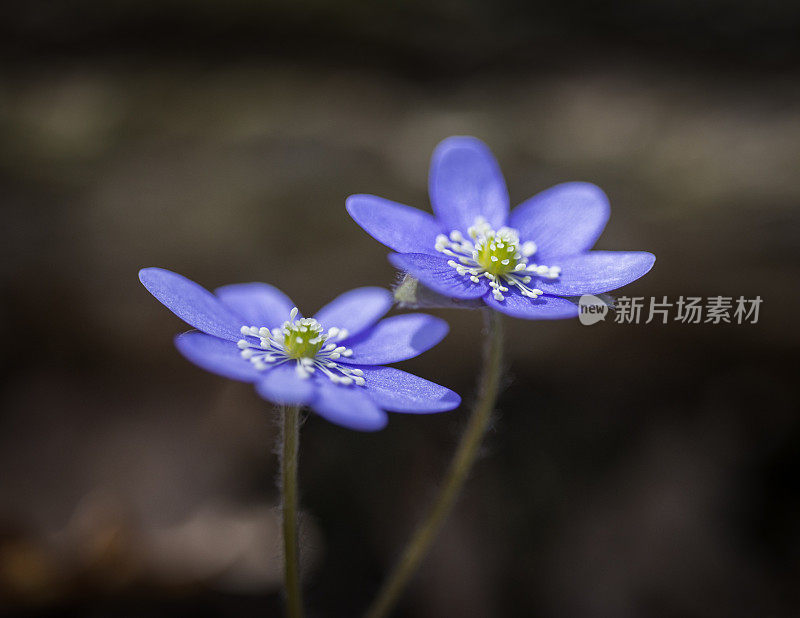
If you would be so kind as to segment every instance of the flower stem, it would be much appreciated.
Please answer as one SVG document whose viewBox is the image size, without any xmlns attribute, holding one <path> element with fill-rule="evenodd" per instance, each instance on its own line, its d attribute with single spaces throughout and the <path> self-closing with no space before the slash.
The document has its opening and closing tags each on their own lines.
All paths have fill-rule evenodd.
<svg viewBox="0 0 800 618">
<path fill-rule="evenodd" d="M 487 327 L 478 398 L 439 492 L 431 506 L 427 515 L 418 525 L 395 567 L 382 586 L 375 600 L 365 614 L 365 618 L 383 618 L 389 615 L 409 581 L 418 568 L 451 510 L 476 460 L 483 437 L 489 427 L 499 390 L 502 365 L 503 344 L 502 317 L 500 313 L 486 308 L 485 313 Z"/>
<path fill-rule="evenodd" d="M 284 578 L 287 616 L 291 618 L 301 618 L 303 613 L 299 577 L 299 551 L 297 517 L 298 505 L 298 485 L 297 478 L 299 447 L 299 427 L 300 409 L 296 406 L 282 408 L 282 446 L 280 453 L 282 512 L 282 524 L 284 547 Z"/>
</svg>

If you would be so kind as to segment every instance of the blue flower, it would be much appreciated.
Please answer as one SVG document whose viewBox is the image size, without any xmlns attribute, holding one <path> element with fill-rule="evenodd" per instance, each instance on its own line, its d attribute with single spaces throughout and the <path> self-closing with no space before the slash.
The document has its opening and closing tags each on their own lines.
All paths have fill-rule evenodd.
<svg viewBox="0 0 800 618">
<path fill-rule="evenodd" d="M 356 222 L 377 240 L 397 252 L 388 256 L 393 265 L 409 273 L 435 292 L 457 299 L 481 299 L 489 307 L 512 316 L 530 319 L 555 319 L 572 317 L 577 314 L 577 306 L 563 297 L 602 293 L 616 289 L 641 277 L 651 269 L 656 256 L 642 251 L 590 251 L 609 218 L 609 203 L 603 191 L 591 183 L 573 182 L 557 185 L 530 198 L 509 212 L 509 198 L 505 182 L 497 162 L 486 145 L 474 137 L 450 137 L 439 144 L 432 157 L 429 180 L 429 193 L 434 215 L 372 195 L 352 195 L 347 200 L 347 210 Z"/>
<path fill-rule="evenodd" d="M 453 391 L 403 371 L 381 365 L 415 357 L 440 342 L 449 330 L 445 321 L 425 314 L 404 314 L 380 320 L 392 305 L 391 293 L 381 288 L 363 287 L 344 293 L 318 311 L 314 318 L 302 318 L 289 298 L 275 287 L 261 283 L 234 284 L 218 288 L 213 294 L 194 282 L 176 273 L 158 268 L 144 268 L 139 273 L 140 282 L 167 308 L 197 330 L 178 335 L 175 340 L 178 350 L 189 360 L 204 369 L 231 379 L 254 383 L 257 391 L 264 398 L 280 405 L 306 405 L 331 422 L 356 430 L 371 431 L 383 428 L 387 422 L 386 411 L 410 413 L 430 413 L 451 410 L 460 405 L 460 397 Z"/>
</svg>

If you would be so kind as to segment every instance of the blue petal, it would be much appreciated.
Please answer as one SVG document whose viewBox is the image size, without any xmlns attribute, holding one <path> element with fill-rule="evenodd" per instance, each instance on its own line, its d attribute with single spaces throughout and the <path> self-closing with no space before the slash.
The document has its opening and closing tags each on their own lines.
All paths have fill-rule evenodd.
<svg viewBox="0 0 800 618">
<path fill-rule="evenodd" d="M 448 332 L 449 327 L 444 320 L 425 314 L 405 314 L 385 319 L 355 338 L 345 340 L 341 343 L 354 351 L 352 357 L 337 359 L 341 363 L 365 365 L 380 365 L 412 358 L 431 348 L 440 342 Z"/>
<path fill-rule="evenodd" d="M 161 268 L 145 268 L 139 271 L 140 280 L 150 293 L 175 314 L 190 325 L 208 334 L 233 341 L 241 339 L 241 319 L 227 308 L 220 300 L 203 287 L 181 275 Z"/>
<path fill-rule="evenodd" d="M 432 215 L 415 208 L 374 196 L 361 194 L 348 197 L 346 203 L 347 210 L 353 219 L 369 234 L 378 241 L 396 251 L 403 253 L 435 253 L 435 240 L 437 235 L 443 231 L 440 225 Z"/>
<path fill-rule="evenodd" d="M 256 369 L 252 363 L 242 358 L 240 353 L 241 351 L 235 343 L 196 331 L 192 331 L 176 336 L 175 345 L 183 356 L 193 363 L 206 370 L 230 379 L 248 382 L 255 382 L 263 378 L 263 373 Z"/>
<path fill-rule="evenodd" d="M 506 186 L 500 167 L 489 149 L 484 143 L 473 137 L 456 137 L 445 138 L 436 148 L 432 158 L 429 179 L 429 193 L 434 212 L 445 229 L 445 234 L 455 229 L 466 233 L 467 229 L 474 224 L 476 217 L 483 216 L 495 230 L 506 223 L 509 207 L 509 199 Z"/>
<path fill-rule="evenodd" d="M 555 260 L 553 265 L 560 266 L 562 270 L 559 278 L 554 280 L 536 278 L 534 282 L 536 287 L 549 294 L 572 296 L 587 294 L 597 294 L 617 289 L 641 277 L 651 269 L 656 257 L 649 252 L 594 251 L 588 253 Z"/>
<path fill-rule="evenodd" d="M 253 326 L 273 328 L 278 326 L 288 319 L 290 311 L 294 306 L 290 298 L 277 288 L 265 283 L 252 282 L 254 283 L 233 284 L 217 288 L 214 293 L 221 299 L 223 303 L 244 319 L 247 326 Z"/>
<path fill-rule="evenodd" d="M 610 211 L 608 200 L 603 191 L 592 183 L 572 182 L 557 185 L 539 193 L 525 201 L 513 210 L 509 218 L 509 226 L 518 229 L 521 241 L 535 241 L 538 250 L 532 261 L 546 263 L 550 256 L 570 255 L 587 251 L 592 247 L 602 232 L 609 217 Z"/>
<path fill-rule="evenodd" d="M 408 272 L 429 288 L 443 295 L 455 298 L 465 299 L 482 297 L 489 289 L 486 278 L 481 278 L 478 283 L 472 282 L 468 276 L 459 275 L 453 267 L 448 264 L 450 257 L 437 257 L 420 254 L 389 254 L 389 261 L 396 267 Z"/>
<path fill-rule="evenodd" d="M 449 389 L 414 375 L 391 367 L 381 367 L 361 366 L 366 382 L 367 392 L 375 403 L 381 408 L 392 412 L 413 413 L 434 413 L 452 410 L 460 405 L 461 397 Z"/>
<path fill-rule="evenodd" d="M 318 385 L 313 378 L 300 378 L 296 371 L 296 362 L 292 361 L 274 367 L 266 369 L 260 373 L 261 380 L 256 384 L 256 390 L 261 397 L 280 405 L 305 405 L 311 403 L 315 396 Z"/>
<path fill-rule="evenodd" d="M 377 287 L 362 287 L 345 292 L 323 307 L 314 316 L 325 329 L 335 327 L 348 330 L 352 337 L 372 325 L 387 313 L 391 307 L 393 300 L 391 292 L 385 289 Z"/>
<path fill-rule="evenodd" d="M 388 421 L 387 414 L 376 405 L 367 393 L 365 388 L 353 385 L 347 386 L 334 384 L 328 380 L 319 380 L 316 396 L 311 406 L 318 414 L 331 422 L 351 429 L 363 431 L 375 431 L 384 428 Z"/>
<path fill-rule="evenodd" d="M 510 316 L 525 319 L 563 319 L 576 317 L 578 313 L 578 306 L 565 299 L 553 296 L 544 295 L 534 299 L 522 296 L 518 291 L 512 288 L 504 294 L 506 298 L 502 301 L 497 301 L 490 292 L 483 298 L 488 306 Z"/>
</svg>

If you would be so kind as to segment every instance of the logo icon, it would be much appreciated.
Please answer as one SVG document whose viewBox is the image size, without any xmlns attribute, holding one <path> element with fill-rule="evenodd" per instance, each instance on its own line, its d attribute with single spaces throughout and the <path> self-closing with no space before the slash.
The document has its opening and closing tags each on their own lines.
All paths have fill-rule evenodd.
<svg viewBox="0 0 800 618">
<path fill-rule="evenodd" d="M 579 320 L 582 325 L 588 326 L 604 320 L 609 310 L 608 304 L 600 298 L 596 296 L 587 294 L 580 297 L 579 302 Z"/>
</svg>

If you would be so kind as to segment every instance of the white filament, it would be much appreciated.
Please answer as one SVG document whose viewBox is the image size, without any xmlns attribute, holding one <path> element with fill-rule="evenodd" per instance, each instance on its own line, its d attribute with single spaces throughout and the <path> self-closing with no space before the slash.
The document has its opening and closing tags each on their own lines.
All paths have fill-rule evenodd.
<svg viewBox="0 0 800 618">
<path fill-rule="evenodd" d="M 336 384 L 364 386 L 363 371 L 335 362 L 339 358 L 352 356 L 353 350 L 336 344 L 348 336 L 348 330 L 332 327 L 325 333 L 318 321 L 312 318 L 295 319 L 299 313 L 296 307 L 290 312 L 289 319 L 279 328 L 270 329 L 265 327 L 242 326 L 240 330 L 245 337 L 237 342 L 242 357 L 252 363 L 259 371 L 294 361 L 296 374 L 305 380 L 318 370 Z M 307 341 L 311 345 L 323 344 L 313 357 L 292 358 L 286 350 L 286 339 L 298 332 L 311 332 L 317 334 Z M 296 337 L 297 343 L 303 343 L 303 337 Z"/>
</svg>

